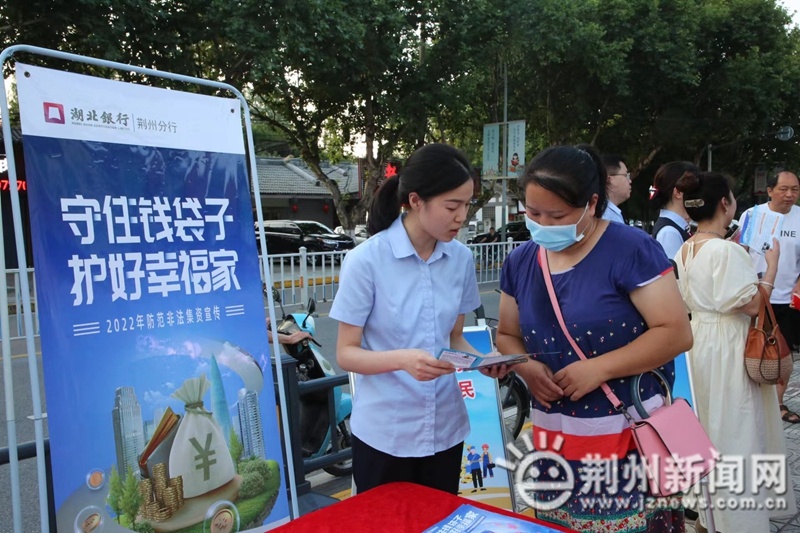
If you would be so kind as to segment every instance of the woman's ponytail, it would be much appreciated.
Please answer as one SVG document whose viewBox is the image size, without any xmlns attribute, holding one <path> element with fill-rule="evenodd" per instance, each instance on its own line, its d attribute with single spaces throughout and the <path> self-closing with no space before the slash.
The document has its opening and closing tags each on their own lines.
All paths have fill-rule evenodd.
<svg viewBox="0 0 800 533">
<path fill-rule="evenodd" d="M 376 192 L 371 202 L 368 214 L 368 221 L 367 228 L 370 235 L 373 235 L 388 228 L 400 214 L 401 210 L 401 204 L 398 193 L 399 183 L 399 176 L 395 176 L 384 181 L 384 182 Z"/>
</svg>

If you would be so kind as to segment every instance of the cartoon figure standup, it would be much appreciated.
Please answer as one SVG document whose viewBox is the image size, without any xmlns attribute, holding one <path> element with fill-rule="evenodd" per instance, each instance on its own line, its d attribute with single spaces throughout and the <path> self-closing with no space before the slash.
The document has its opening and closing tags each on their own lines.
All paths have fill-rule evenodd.
<svg viewBox="0 0 800 533">
<path fill-rule="evenodd" d="M 514 153 L 512 156 L 510 163 L 509 170 L 511 172 L 516 172 L 519 165 L 519 158 L 518 153 Z"/>
<path fill-rule="evenodd" d="M 489 452 L 489 444 L 482 444 L 482 465 L 483 469 L 482 473 L 484 478 L 493 477 L 493 469 L 495 465 L 492 460 L 491 455 Z"/>
<path fill-rule="evenodd" d="M 481 455 L 477 453 L 475 446 L 470 446 L 467 458 L 468 463 L 467 466 L 468 471 L 471 473 L 474 487 L 472 492 L 477 492 L 480 487 L 480 490 L 485 490 L 483 486 L 483 478 L 481 468 Z"/>
</svg>

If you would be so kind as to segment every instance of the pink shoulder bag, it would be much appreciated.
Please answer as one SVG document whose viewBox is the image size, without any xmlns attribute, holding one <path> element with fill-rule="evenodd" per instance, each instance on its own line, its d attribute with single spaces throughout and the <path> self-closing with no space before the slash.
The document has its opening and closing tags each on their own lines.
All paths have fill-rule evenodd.
<svg viewBox="0 0 800 533">
<path fill-rule="evenodd" d="M 616 410 L 624 415 L 629 424 L 638 450 L 646 466 L 651 493 L 656 496 L 662 497 L 684 492 L 712 471 L 719 455 L 686 399 L 678 398 L 673 400 L 668 382 L 660 372 L 652 369 L 652 373 L 659 381 L 664 389 L 665 404 L 648 414 L 642 405 L 639 393 L 640 374 L 632 379 L 632 396 L 635 407 L 642 420 L 636 421 L 605 381 L 600 386 Z M 563 333 L 579 357 L 583 360 L 587 358 L 568 331 L 554 290 L 545 249 L 539 246 L 539 261 L 553 308 Z"/>
</svg>

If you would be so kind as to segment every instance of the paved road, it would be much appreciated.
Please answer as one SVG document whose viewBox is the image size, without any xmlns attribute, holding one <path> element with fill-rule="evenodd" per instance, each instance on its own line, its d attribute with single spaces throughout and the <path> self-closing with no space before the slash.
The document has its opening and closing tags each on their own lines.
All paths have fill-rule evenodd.
<svg viewBox="0 0 800 533">
<path fill-rule="evenodd" d="M 18 444 L 35 440 L 35 430 L 32 418 L 33 411 L 28 358 L 26 356 L 24 342 L 13 342 L 12 349 L 13 354 L 11 362 L 13 380 L 14 416 Z M 37 468 L 36 461 L 33 459 L 20 462 L 20 491 L 23 510 L 23 532 L 40 530 Z M 0 531 L 10 531 L 12 527 L 10 466 L 4 465 L 0 470 Z M 0 411 L 3 415 L 4 422 L 0 426 L 0 447 L 8 447 L 8 435 L 5 390 L 4 384 L 0 384 Z M 43 383 L 41 364 L 37 364 L 40 383 Z M 45 408 L 43 389 L 41 392 L 43 411 Z M 37 341 L 35 348 L 37 354 L 40 349 Z M 46 437 L 47 425 L 45 420 L 44 427 Z M 37 361 L 41 363 L 41 358 L 37 356 Z"/>
</svg>

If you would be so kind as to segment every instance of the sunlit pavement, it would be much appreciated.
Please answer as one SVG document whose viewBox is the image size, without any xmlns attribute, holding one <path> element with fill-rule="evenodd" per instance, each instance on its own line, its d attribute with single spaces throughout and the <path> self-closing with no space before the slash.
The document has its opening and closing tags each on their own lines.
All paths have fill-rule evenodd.
<svg viewBox="0 0 800 533">
<path fill-rule="evenodd" d="M 784 431 L 787 447 L 787 465 L 796 500 L 800 507 L 800 423 L 796 424 L 784 422 Z M 793 412 L 800 412 L 800 358 L 796 353 L 794 357 L 796 362 L 784 398 L 784 402 Z M 771 532 L 800 533 L 800 512 L 793 517 L 785 520 L 772 520 L 771 525 Z"/>
</svg>

